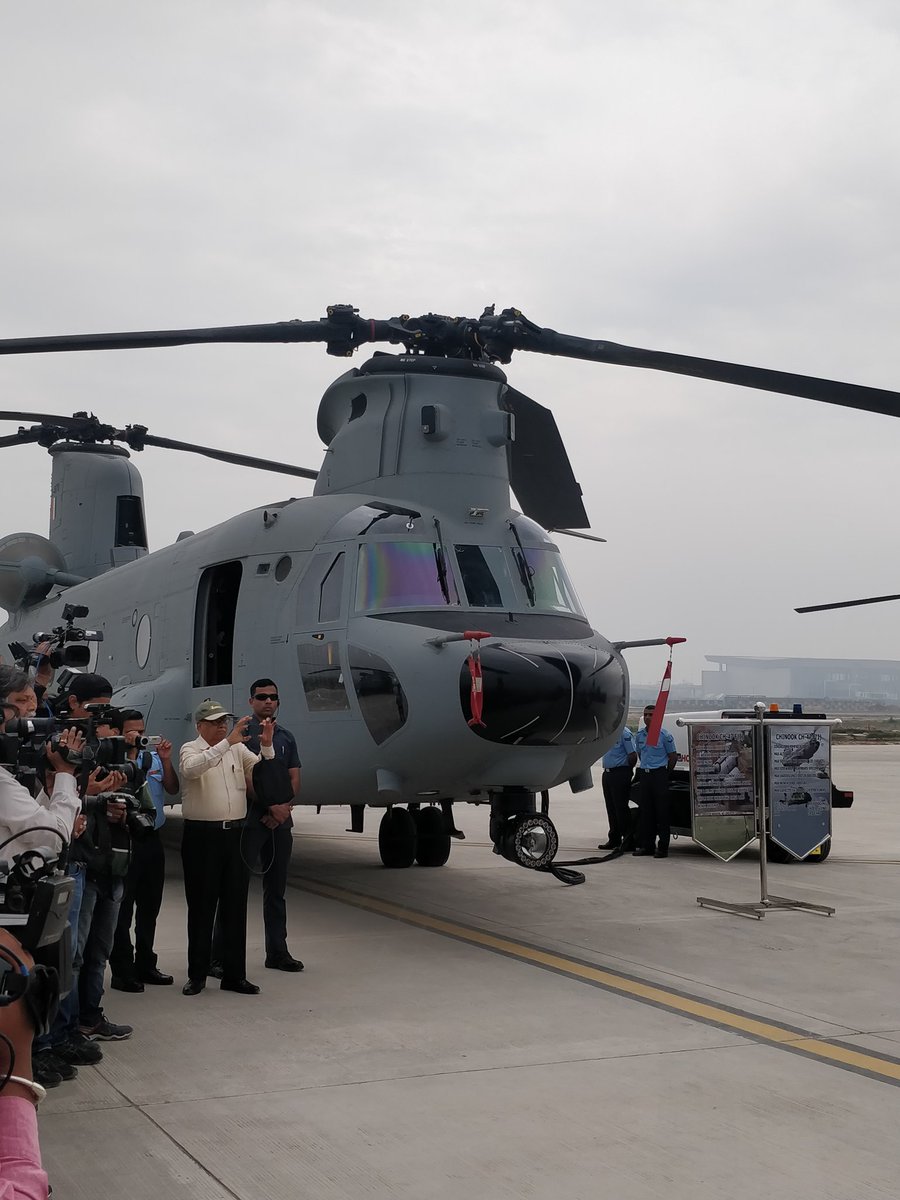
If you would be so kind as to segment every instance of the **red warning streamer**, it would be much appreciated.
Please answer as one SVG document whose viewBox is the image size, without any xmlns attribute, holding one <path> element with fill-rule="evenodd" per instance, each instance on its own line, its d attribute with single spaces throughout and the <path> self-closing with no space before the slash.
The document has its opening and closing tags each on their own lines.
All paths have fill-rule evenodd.
<svg viewBox="0 0 900 1200">
<path fill-rule="evenodd" d="M 464 636 L 471 640 L 472 649 L 467 659 L 471 680 L 470 699 L 471 718 L 467 722 L 468 726 L 486 728 L 485 724 L 482 719 L 483 705 L 483 682 L 480 655 L 480 640 L 491 635 L 481 631 L 466 631 Z"/>
<path fill-rule="evenodd" d="M 647 736 L 647 745 L 653 747 L 657 746 L 668 700 L 671 683 L 673 645 L 687 641 L 682 637 L 668 637 L 665 642 L 669 647 L 669 658 L 662 679 L 660 689 L 648 729 Z"/>
</svg>

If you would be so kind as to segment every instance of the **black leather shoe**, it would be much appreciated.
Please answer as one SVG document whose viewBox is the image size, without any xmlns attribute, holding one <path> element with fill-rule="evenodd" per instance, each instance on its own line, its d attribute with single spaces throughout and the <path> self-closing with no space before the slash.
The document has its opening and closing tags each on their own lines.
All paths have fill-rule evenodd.
<svg viewBox="0 0 900 1200">
<path fill-rule="evenodd" d="M 657 849 L 654 853 L 654 858 L 661 859 L 668 857 L 668 851 L 662 850 Z"/>
<path fill-rule="evenodd" d="M 621 846 L 619 841 L 609 840 L 602 844 L 598 844 L 598 849 L 603 850 L 608 850 L 617 849 Z"/>
<path fill-rule="evenodd" d="M 304 965 L 302 961 L 293 958 L 289 953 L 278 957 L 266 958 L 265 964 L 266 968 L 296 973 L 304 970 Z"/>
<path fill-rule="evenodd" d="M 223 969 L 220 963 L 213 963 L 210 968 L 209 973 L 210 977 L 220 980 L 223 978 Z"/>
<path fill-rule="evenodd" d="M 139 993 L 144 992 L 144 984 L 134 977 L 130 977 L 112 976 L 110 984 L 112 989 L 124 992 Z"/>
<path fill-rule="evenodd" d="M 234 992 L 245 995 L 257 995 L 260 991 L 259 987 L 245 978 L 240 980 L 234 981 L 222 980 L 220 984 L 220 989 Z"/>
<path fill-rule="evenodd" d="M 161 985 L 171 985 L 174 981 L 173 976 L 154 968 L 141 974 L 140 977 L 142 984 Z"/>
<path fill-rule="evenodd" d="M 206 986 L 206 981 L 198 979 L 188 979 L 182 989 L 182 995 L 191 996 L 198 994 L 204 990 Z"/>
<path fill-rule="evenodd" d="M 651 856 L 654 852 L 651 850 L 643 848 L 638 848 L 632 851 L 632 856 Z"/>
</svg>

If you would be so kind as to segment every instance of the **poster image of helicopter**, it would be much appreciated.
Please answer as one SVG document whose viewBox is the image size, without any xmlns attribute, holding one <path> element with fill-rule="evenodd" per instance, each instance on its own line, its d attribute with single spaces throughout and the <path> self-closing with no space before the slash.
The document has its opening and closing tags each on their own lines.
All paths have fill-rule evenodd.
<svg viewBox="0 0 900 1200">
<path fill-rule="evenodd" d="M 11 615 L 0 634 L 3 647 L 57 624 L 65 603 L 86 606 L 103 639 L 94 662 L 114 683 L 118 702 L 142 708 L 152 729 L 178 745 L 193 736 L 189 714 L 206 697 L 240 712 L 252 679 L 268 675 L 279 682 L 284 723 L 297 734 L 303 761 L 302 805 L 350 805 L 353 829 L 361 831 L 367 806 L 382 812 L 378 846 L 385 866 L 443 865 L 449 856 L 454 802 L 489 806 L 491 839 L 498 854 L 529 868 L 551 867 L 559 841 L 545 802 L 550 789 L 566 782 L 577 793 L 592 787 L 591 768 L 614 742 L 628 715 L 629 683 L 624 650 L 667 641 L 615 641 L 594 628 L 573 589 L 554 535 L 594 537 L 553 413 L 511 386 L 503 369 L 517 350 L 675 373 L 890 415 L 900 415 L 900 395 L 880 389 L 582 338 L 535 325 L 517 309 L 486 309 L 479 317 L 407 316 L 369 320 L 350 305 L 335 305 L 319 320 L 181 330 L 5 339 L 0 354 L 56 353 L 239 342 L 324 342 L 330 354 L 345 358 L 371 342 L 397 346 L 344 373 L 324 392 L 316 424 L 326 452 L 318 470 L 162 437 L 137 424 L 116 428 L 85 412 L 67 416 L 6 410 L 0 418 L 22 424 L 0 440 L 0 449 L 38 445 L 52 457 L 50 536 L 14 533 L 0 541 L 0 602 Z M 153 447 L 314 480 L 313 494 L 240 513 L 223 497 L 221 523 L 149 553 L 141 478 L 131 456 Z"/>
</svg>

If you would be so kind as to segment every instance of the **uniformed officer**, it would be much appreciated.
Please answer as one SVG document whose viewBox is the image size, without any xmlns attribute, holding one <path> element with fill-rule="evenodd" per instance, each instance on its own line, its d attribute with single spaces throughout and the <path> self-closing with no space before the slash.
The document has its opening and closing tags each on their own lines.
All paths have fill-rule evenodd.
<svg viewBox="0 0 900 1200">
<path fill-rule="evenodd" d="M 634 736 L 626 724 L 614 746 L 603 757 L 602 787 L 609 824 L 608 840 L 597 848 L 604 850 L 615 849 L 628 839 L 630 831 L 629 802 L 633 771 L 638 759 Z"/>
<path fill-rule="evenodd" d="M 637 856 L 652 854 L 656 858 L 667 858 L 670 834 L 669 799 L 669 778 L 677 762 L 677 753 L 672 735 L 661 727 L 656 746 L 648 746 L 647 741 L 655 706 L 649 705 L 643 709 L 643 726 L 636 735 L 636 747 L 639 758 L 638 780 L 640 785 L 639 818 L 639 846 L 632 852 Z"/>
</svg>

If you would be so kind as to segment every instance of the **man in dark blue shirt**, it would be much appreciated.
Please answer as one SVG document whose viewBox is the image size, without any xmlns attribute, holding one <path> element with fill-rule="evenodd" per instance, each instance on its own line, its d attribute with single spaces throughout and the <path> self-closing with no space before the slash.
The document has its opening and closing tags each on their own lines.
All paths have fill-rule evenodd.
<svg viewBox="0 0 900 1200">
<path fill-rule="evenodd" d="M 303 971 L 303 963 L 290 954 L 287 944 L 285 893 L 293 843 L 291 810 L 300 790 L 300 761 L 295 737 L 286 729 L 276 722 L 273 740 L 275 761 L 281 765 L 290 782 L 283 803 L 268 803 L 269 797 L 259 798 L 249 807 L 241 839 L 242 855 L 253 870 L 261 871 L 263 882 L 263 908 L 266 954 L 265 967 L 291 972 Z M 255 755 L 260 753 L 259 735 L 261 720 L 275 720 L 279 705 L 278 688 L 270 678 L 255 680 L 250 689 L 250 705 L 253 716 L 246 730 L 245 744 Z M 221 937 L 217 921 L 213 946 L 214 974 L 218 973 L 221 956 Z"/>
</svg>

